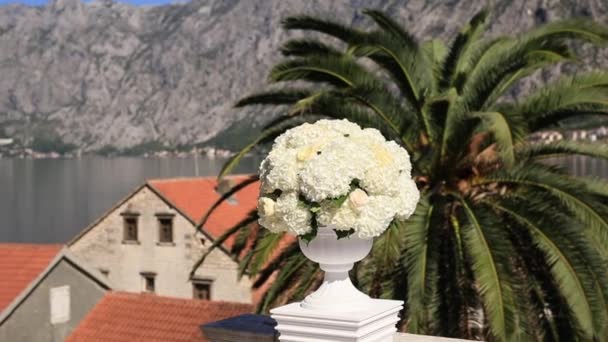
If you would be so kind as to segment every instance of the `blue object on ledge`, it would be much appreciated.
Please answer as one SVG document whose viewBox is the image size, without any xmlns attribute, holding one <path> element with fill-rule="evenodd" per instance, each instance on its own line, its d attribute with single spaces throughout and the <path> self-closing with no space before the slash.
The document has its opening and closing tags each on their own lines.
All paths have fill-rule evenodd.
<svg viewBox="0 0 608 342">
<path fill-rule="evenodd" d="M 275 329 L 276 321 L 269 316 L 252 314 L 244 314 L 238 316 L 202 325 L 201 330 L 207 339 L 211 342 L 241 342 L 245 341 L 258 342 L 273 342 L 277 341 L 278 332 Z"/>
</svg>

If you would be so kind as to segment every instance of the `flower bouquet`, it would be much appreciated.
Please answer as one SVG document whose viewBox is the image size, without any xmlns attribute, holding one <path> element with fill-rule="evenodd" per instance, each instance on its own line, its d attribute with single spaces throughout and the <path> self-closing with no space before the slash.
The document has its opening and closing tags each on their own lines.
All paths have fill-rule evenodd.
<svg viewBox="0 0 608 342">
<path fill-rule="evenodd" d="M 262 226 L 276 233 L 285 231 L 298 236 L 308 244 L 319 234 L 319 227 L 331 227 L 338 239 L 353 235 L 362 239 L 370 239 L 383 233 L 394 219 L 406 219 L 413 213 L 419 198 L 419 192 L 411 176 L 411 165 L 408 152 L 393 141 L 387 141 L 377 129 L 362 129 L 357 125 L 346 120 L 320 120 L 313 124 L 304 124 L 289 130 L 276 139 L 272 149 L 260 166 L 261 192 L 258 204 L 259 222 Z"/>
</svg>

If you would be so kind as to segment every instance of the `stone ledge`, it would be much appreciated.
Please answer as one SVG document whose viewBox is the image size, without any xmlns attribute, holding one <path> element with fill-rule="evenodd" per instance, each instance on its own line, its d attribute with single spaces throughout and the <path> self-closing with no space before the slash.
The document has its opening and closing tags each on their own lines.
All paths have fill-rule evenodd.
<svg viewBox="0 0 608 342">
<path fill-rule="evenodd" d="M 201 326 L 201 330 L 206 337 L 211 342 L 279 342 L 278 333 L 276 330 L 276 321 L 268 316 L 251 314 L 242 315 L 215 322 L 208 323 Z M 429 336 L 401 333 L 394 333 L 393 342 L 464 342 L 467 340 Z M 390 340 L 390 335 L 386 337 Z M 337 340 L 342 341 L 345 339 L 338 339 Z"/>
<path fill-rule="evenodd" d="M 431 336 L 419 335 L 403 333 L 396 333 L 395 335 L 394 342 L 446 342 L 469 341 L 467 340 L 448 338 Z"/>
</svg>

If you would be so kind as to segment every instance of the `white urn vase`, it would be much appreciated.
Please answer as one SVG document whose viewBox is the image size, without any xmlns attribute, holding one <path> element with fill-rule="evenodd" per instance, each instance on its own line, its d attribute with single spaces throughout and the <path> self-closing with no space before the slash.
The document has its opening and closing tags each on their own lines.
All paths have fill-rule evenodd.
<svg viewBox="0 0 608 342">
<path fill-rule="evenodd" d="M 317 290 L 306 297 L 302 302 L 288 304 L 271 310 L 271 315 L 277 322 L 277 329 L 280 333 L 279 342 L 392 342 L 400 312 L 403 307 L 403 301 L 373 299 L 358 290 L 351 281 L 349 274 L 355 263 L 361 260 L 371 251 L 373 239 L 364 239 L 354 236 L 338 239 L 332 227 L 320 227 L 316 237 L 308 243 L 302 240 L 299 241 L 301 250 L 306 257 L 319 264 L 325 274 L 323 283 Z"/>
<path fill-rule="evenodd" d="M 338 239 L 332 227 L 319 227 L 317 235 L 312 241 L 308 242 L 300 239 L 299 243 L 302 253 L 309 259 L 319 264 L 320 268 L 325 272 L 324 280 L 319 289 L 306 297 L 301 304 L 302 308 L 330 312 L 349 312 L 366 309 L 373 305 L 373 300 L 367 295 L 359 291 L 353 284 L 349 276 L 349 272 L 353 267 L 355 262 L 362 260 L 371 250 L 373 243 L 373 238 L 364 239 L 354 236 Z"/>
</svg>

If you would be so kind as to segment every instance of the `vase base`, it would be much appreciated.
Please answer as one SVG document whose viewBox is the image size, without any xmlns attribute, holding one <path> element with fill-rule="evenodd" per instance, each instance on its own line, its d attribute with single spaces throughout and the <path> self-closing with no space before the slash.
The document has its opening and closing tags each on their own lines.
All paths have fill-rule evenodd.
<svg viewBox="0 0 608 342">
<path fill-rule="evenodd" d="M 399 314 L 403 306 L 403 301 L 372 299 L 373 305 L 365 309 L 356 309 L 350 312 L 343 311 L 336 313 L 303 308 L 300 303 L 294 303 L 279 307 L 271 310 L 271 317 L 277 321 L 277 329 L 280 334 L 279 341 L 284 342 L 392 342 L 396 331 L 396 324 L 399 319 Z"/>
</svg>

